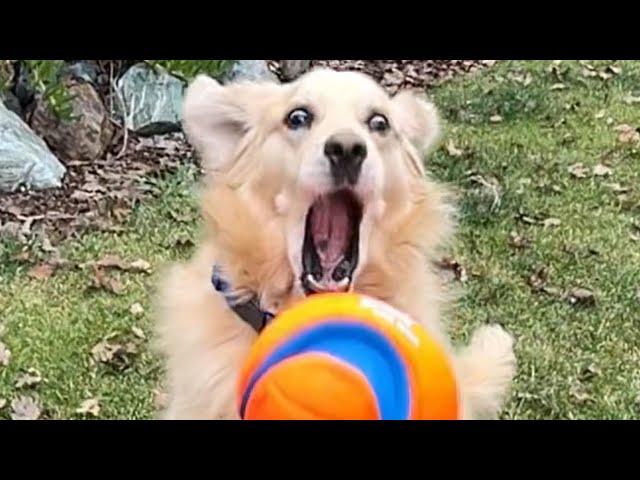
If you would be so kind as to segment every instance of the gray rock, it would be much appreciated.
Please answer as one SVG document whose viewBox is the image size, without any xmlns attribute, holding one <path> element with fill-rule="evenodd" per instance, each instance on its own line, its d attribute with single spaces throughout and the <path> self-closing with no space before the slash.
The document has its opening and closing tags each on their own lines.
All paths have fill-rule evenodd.
<svg viewBox="0 0 640 480">
<path fill-rule="evenodd" d="M 227 77 L 227 81 L 238 81 L 242 80 L 259 81 L 267 81 L 278 82 L 277 76 L 270 71 L 265 60 L 238 60 L 233 66 Z"/>
<path fill-rule="evenodd" d="M 79 80 L 96 85 L 99 73 L 98 67 L 94 64 L 84 61 L 78 61 L 66 66 L 64 70 L 64 75 L 76 80 Z"/>
<path fill-rule="evenodd" d="M 15 80 L 14 92 L 20 103 L 23 108 L 25 108 L 33 102 L 35 95 L 35 91 L 33 87 L 30 83 L 29 76 L 27 70 L 24 65 L 18 67 L 18 74 Z"/>
<path fill-rule="evenodd" d="M 16 115 L 0 104 L 0 191 L 11 192 L 23 185 L 30 189 L 41 189 L 61 186 L 61 181 L 66 169 L 51 152 L 44 141 L 34 134 L 24 122 Z"/>
<path fill-rule="evenodd" d="M 14 113 L 24 120 L 24 112 L 17 97 L 10 91 L 0 91 L 0 100 L 6 108 Z"/>
<path fill-rule="evenodd" d="M 180 122 L 182 101 L 185 85 L 181 80 L 171 75 L 159 67 L 152 67 L 141 62 L 131 67 L 117 82 L 114 105 L 117 114 L 123 117 L 127 128 L 141 135 L 161 134 L 181 130 Z"/>
<path fill-rule="evenodd" d="M 309 69 L 311 62 L 310 60 L 281 60 L 280 63 L 281 76 L 283 80 L 288 81 L 294 80 L 304 73 Z"/>
<path fill-rule="evenodd" d="M 70 96 L 70 106 L 72 110 L 72 119 L 61 119 L 51 112 L 46 103 L 39 99 L 31 118 L 31 126 L 38 135 L 43 138 L 55 153 L 61 158 L 66 161 L 72 160 L 87 161 L 95 160 L 101 156 L 109 145 L 113 132 L 108 110 L 103 104 L 98 94 L 90 83 L 68 80 L 65 85 Z"/>
</svg>

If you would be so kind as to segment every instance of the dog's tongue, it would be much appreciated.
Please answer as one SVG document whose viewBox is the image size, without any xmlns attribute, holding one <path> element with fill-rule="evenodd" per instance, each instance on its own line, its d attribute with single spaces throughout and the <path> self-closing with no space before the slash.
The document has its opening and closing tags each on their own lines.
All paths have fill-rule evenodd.
<svg viewBox="0 0 640 480">
<path fill-rule="evenodd" d="M 347 249 L 352 227 L 347 205 L 338 194 L 322 196 L 314 205 L 311 214 L 311 231 L 315 248 L 325 272 L 331 272 L 343 258 Z"/>
</svg>

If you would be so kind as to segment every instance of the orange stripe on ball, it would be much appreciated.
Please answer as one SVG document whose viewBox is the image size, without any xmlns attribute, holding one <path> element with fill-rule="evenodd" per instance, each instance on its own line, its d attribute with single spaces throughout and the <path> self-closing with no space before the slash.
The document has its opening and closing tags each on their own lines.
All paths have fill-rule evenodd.
<svg viewBox="0 0 640 480">
<path fill-rule="evenodd" d="M 261 377 L 254 387 L 245 412 L 245 419 L 252 420 L 375 420 L 380 418 L 375 396 L 365 377 L 355 369 L 329 355 L 317 353 L 308 353 L 288 358 L 274 366 Z M 321 403 L 317 399 L 325 399 Z"/>
</svg>

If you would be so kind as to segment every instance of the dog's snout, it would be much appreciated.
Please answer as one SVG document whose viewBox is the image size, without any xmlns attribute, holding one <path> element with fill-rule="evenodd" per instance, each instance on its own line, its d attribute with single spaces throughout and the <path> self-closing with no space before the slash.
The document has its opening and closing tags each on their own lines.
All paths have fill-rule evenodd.
<svg viewBox="0 0 640 480">
<path fill-rule="evenodd" d="M 367 150 L 365 142 L 359 136 L 354 133 L 345 131 L 337 133 L 328 138 L 324 147 L 324 153 L 330 163 L 332 176 L 336 185 L 340 185 L 346 181 L 351 185 L 355 185 L 359 177 L 362 164 L 367 155 Z"/>
</svg>

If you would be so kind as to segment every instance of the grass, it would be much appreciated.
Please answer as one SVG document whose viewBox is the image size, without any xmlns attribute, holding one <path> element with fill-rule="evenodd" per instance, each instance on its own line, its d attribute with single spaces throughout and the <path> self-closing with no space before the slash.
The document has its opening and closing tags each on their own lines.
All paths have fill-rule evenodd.
<svg viewBox="0 0 640 480">
<path fill-rule="evenodd" d="M 476 326 L 497 321 L 517 337 L 518 375 L 503 417 L 524 419 L 587 418 L 609 419 L 634 418 L 640 414 L 640 296 L 640 243 L 634 239 L 640 225 L 640 146 L 620 143 L 614 127 L 620 124 L 640 125 L 640 104 L 625 102 L 627 96 L 640 96 L 640 62 L 617 62 L 622 71 L 607 68 L 612 62 L 592 62 L 597 76 L 585 76 L 579 62 L 503 62 L 473 77 L 454 80 L 430 92 L 446 122 L 446 136 L 460 152 L 443 146 L 426 161 L 433 176 L 452 185 L 460 194 L 460 229 L 450 252 L 469 274 L 461 297 L 450 315 L 451 332 L 456 340 L 465 341 Z M 10 401 L 22 392 L 38 398 L 46 418 L 84 418 L 76 409 L 86 398 L 99 398 L 101 418 L 151 418 L 154 412 L 153 397 L 161 376 L 161 364 L 145 340 L 124 372 L 92 361 L 91 348 L 111 333 L 124 341 L 134 338 L 133 326 L 151 335 L 150 303 L 156 274 L 164 262 L 189 255 L 190 248 L 179 247 L 176 241 L 196 235 L 195 175 L 187 168 L 160 184 L 163 195 L 137 209 L 123 234 L 92 233 L 60 246 L 63 257 L 79 261 L 95 260 L 109 253 L 131 260 L 142 258 L 152 263 L 154 275 L 120 273 L 125 290 L 123 295 L 88 289 L 91 273 L 83 270 L 60 271 L 44 282 L 27 276 L 28 267 L 13 259 L 20 247 L 4 242 L 0 257 L 0 339 L 13 352 L 8 366 L 0 368 L 0 397 Z M 613 170 L 609 177 L 574 178 L 567 169 L 579 162 L 590 168 L 602 162 Z M 595 294 L 595 305 L 572 305 L 561 293 L 576 287 L 587 288 Z M 14 387 L 19 374 L 35 367 L 44 380 L 30 389 Z M 530 275 L 543 266 L 547 273 L 546 286 L 556 290 L 537 291 L 530 284 Z M 526 248 L 512 248 L 509 241 L 512 231 L 530 241 Z M 146 313 L 136 318 L 128 310 L 135 301 L 141 303 Z M 527 223 L 526 219 L 557 219 L 556 226 Z M 612 183 L 633 188 L 626 194 L 615 193 Z M 0 409 L 0 418 L 9 418 L 9 406 Z M 182 215 L 194 221 L 178 221 Z"/>
</svg>

